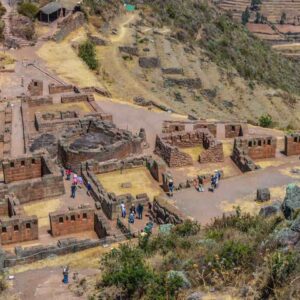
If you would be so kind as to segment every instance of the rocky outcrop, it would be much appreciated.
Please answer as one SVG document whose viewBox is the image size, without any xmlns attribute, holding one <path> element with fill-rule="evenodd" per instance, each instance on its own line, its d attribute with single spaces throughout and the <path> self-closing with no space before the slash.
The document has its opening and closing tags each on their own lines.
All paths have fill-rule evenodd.
<svg viewBox="0 0 300 300">
<path fill-rule="evenodd" d="M 294 184 L 290 184 L 287 188 L 286 191 L 286 195 L 282 205 L 282 210 L 284 214 L 285 218 L 289 219 L 293 219 L 298 211 L 300 211 L 300 187 Z"/>
<path fill-rule="evenodd" d="M 284 247 L 289 246 L 293 246 L 297 244 L 300 239 L 300 233 L 292 230 L 289 228 L 284 228 L 280 230 L 275 234 L 275 240 L 279 245 L 280 246 Z"/>
<path fill-rule="evenodd" d="M 139 60 L 139 66 L 142 68 L 156 68 L 160 67 L 160 62 L 159 58 L 155 57 L 140 57 Z"/>
<path fill-rule="evenodd" d="M 268 217 L 273 215 L 276 214 L 282 210 L 280 210 L 281 204 L 281 203 L 277 202 L 279 203 L 275 203 L 271 205 L 266 206 L 261 208 L 259 212 L 259 215 L 264 217 Z"/>
</svg>

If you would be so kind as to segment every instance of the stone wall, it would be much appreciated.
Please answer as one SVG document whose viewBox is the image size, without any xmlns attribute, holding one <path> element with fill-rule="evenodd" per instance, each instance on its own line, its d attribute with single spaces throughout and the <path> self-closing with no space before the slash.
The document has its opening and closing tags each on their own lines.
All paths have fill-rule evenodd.
<svg viewBox="0 0 300 300">
<path fill-rule="evenodd" d="M 30 107 L 37 106 L 48 105 L 52 105 L 53 103 L 53 98 L 50 96 L 47 96 L 43 97 L 24 97 L 22 100 L 22 107 L 26 104 Z"/>
<path fill-rule="evenodd" d="M 94 231 L 94 209 L 87 207 L 81 207 L 83 208 L 71 209 L 68 211 L 62 211 L 54 212 L 49 214 L 50 224 L 50 228 L 52 236 L 58 236 L 87 231 Z"/>
<path fill-rule="evenodd" d="M 85 94 L 87 93 L 79 93 L 77 94 L 73 93 L 75 94 L 65 95 L 61 96 L 61 103 L 81 102 L 88 102 L 90 98 L 94 100 L 94 99 L 93 95 Z"/>
<path fill-rule="evenodd" d="M 253 160 L 258 159 L 272 158 L 275 157 L 276 153 L 277 139 L 271 136 L 249 136 L 243 137 L 235 138 L 232 159 L 243 172 L 252 171 L 258 168 L 258 167 Z"/>
<path fill-rule="evenodd" d="M 10 166 L 10 160 L 6 160 L 5 163 L 9 169 L 12 168 L 14 173 L 9 172 L 8 183 L 0 184 L 0 190 L 5 188 L 5 193 L 12 193 L 19 199 L 21 203 L 49 198 L 59 196 L 65 193 L 65 190 L 62 177 L 58 168 L 49 158 L 47 155 L 31 155 L 24 158 L 29 167 L 21 166 L 22 159 L 12 159 L 12 162 L 17 162 L 19 164 L 16 168 Z M 37 177 L 39 173 L 40 177 Z M 34 178 L 32 174 L 36 177 Z"/>
<path fill-rule="evenodd" d="M 81 120 L 81 124 L 75 128 L 72 128 L 63 134 L 59 142 L 59 158 L 65 167 L 70 167 L 75 170 L 80 170 L 80 166 L 82 162 L 92 159 L 94 159 L 100 162 L 115 159 L 123 159 L 133 154 L 136 155 L 141 154 L 143 149 L 143 139 L 136 135 L 133 135 L 130 131 L 118 129 L 114 124 L 110 123 L 92 119 L 94 120 Z"/>
<path fill-rule="evenodd" d="M 180 151 L 180 148 L 186 148 L 190 147 L 203 146 L 204 150 L 201 154 L 201 156 L 199 152 L 199 163 L 220 162 L 224 160 L 223 148 L 222 143 L 216 140 L 207 128 L 201 128 L 191 131 L 180 131 L 174 132 L 170 134 L 165 134 L 156 137 L 155 153 L 162 157 L 169 167 L 180 167 L 194 164 L 191 156 L 185 153 Z"/>
<path fill-rule="evenodd" d="M 0 218 L 1 234 L 0 238 L 1 240 L 1 244 L 3 245 L 7 244 L 14 243 L 29 241 L 38 239 L 38 218 L 35 216 L 26 217 L 28 216 L 14 216 L 10 218 Z"/>
<path fill-rule="evenodd" d="M 151 216 L 156 223 L 161 224 L 174 224 L 174 225 L 183 223 L 187 218 L 182 212 L 175 207 L 166 199 L 160 196 L 156 196 L 154 200 L 152 210 L 152 216 Z"/>
<path fill-rule="evenodd" d="M 39 80 L 36 80 L 32 79 L 28 86 L 28 90 L 31 96 L 42 96 L 43 94 L 43 81 Z"/>
<path fill-rule="evenodd" d="M 285 136 L 285 147 L 284 151 L 285 155 L 289 156 L 296 155 L 300 155 L 300 132 L 296 132 L 298 133 L 295 133 L 288 135 Z"/>
<path fill-rule="evenodd" d="M 160 183 L 163 183 L 163 175 L 166 171 L 166 165 L 162 160 L 158 159 L 149 159 L 147 163 L 147 166 L 153 178 Z"/>
<path fill-rule="evenodd" d="M 70 93 L 74 91 L 74 89 L 73 85 L 54 84 L 48 84 L 49 94 L 53 94 L 66 93 Z"/>
<path fill-rule="evenodd" d="M 243 125 L 240 123 L 233 123 L 229 124 L 225 124 L 225 138 L 233 138 L 243 136 L 245 135 L 243 131 L 243 128 L 248 125 L 247 124 Z"/>
<path fill-rule="evenodd" d="M 0 198 L 0 217 L 3 216 L 8 216 L 8 199 L 6 198 Z"/>
<path fill-rule="evenodd" d="M 71 14 L 67 16 L 67 17 L 60 21 L 58 21 L 58 29 L 53 36 L 54 41 L 60 41 L 62 40 L 73 31 L 81 27 L 85 22 L 85 18 L 83 13 L 81 12 L 76 12 L 75 14 Z"/>
<path fill-rule="evenodd" d="M 97 202 L 108 219 L 114 220 L 118 218 L 121 214 L 121 208 L 120 206 L 123 201 L 128 211 L 133 203 L 136 207 L 140 203 L 146 205 L 149 201 L 149 197 L 145 194 L 136 195 L 136 198 L 130 194 L 126 194 L 117 196 L 113 193 L 108 193 L 104 188 L 93 171 L 88 167 L 83 167 L 82 171 L 82 175 L 85 182 L 90 182 L 92 189 L 91 193 L 95 201 L 97 207 Z"/>
<path fill-rule="evenodd" d="M 12 108 L 11 106 L 7 106 L 5 109 L 4 114 L 4 122 L 3 141 L 3 158 L 6 158 L 11 156 L 11 143 L 12 125 Z"/>
</svg>

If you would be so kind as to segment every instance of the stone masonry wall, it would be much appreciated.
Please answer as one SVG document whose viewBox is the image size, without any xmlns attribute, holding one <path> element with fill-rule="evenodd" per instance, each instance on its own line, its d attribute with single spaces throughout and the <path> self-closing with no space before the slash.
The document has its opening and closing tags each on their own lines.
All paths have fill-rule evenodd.
<svg viewBox="0 0 300 300">
<path fill-rule="evenodd" d="M 25 157 L 13 159 L 5 160 L 2 164 L 4 176 L 4 180 L 6 184 L 13 182 L 18 181 L 41 177 L 42 175 L 41 157 L 35 156 L 31 156 L 33 157 Z"/>
<path fill-rule="evenodd" d="M 28 217 L 26 216 L 14 216 L 10 218 L 1 218 L 0 220 L 1 232 L 0 237 L 2 245 L 13 243 L 29 241 L 38 239 L 38 218 L 35 216 Z"/>
<path fill-rule="evenodd" d="M 51 232 L 52 236 L 57 236 L 70 234 L 79 232 L 88 231 L 94 230 L 94 209 L 90 208 L 77 208 L 79 209 L 74 209 L 67 211 L 58 212 L 54 212 L 49 214 Z"/>
<path fill-rule="evenodd" d="M 285 149 L 284 151 L 285 155 L 289 156 L 294 155 L 300 155 L 300 132 L 296 132 L 298 133 L 295 133 L 288 135 L 285 136 Z"/>
<path fill-rule="evenodd" d="M 42 96 L 43 94 L 43 81 L 39 80 L 31 80 L 31 81 L 28 86 L 28 90 L 31 96 Z"/>
<path fill-rule="evenodd" d="M 161 224 L 174 224 L 174 225 L 183 223 L 187 218 L 182 212 L 175 207 L 169 203 L 169 201 L 160 196 L 156 196 L 153 203 L 152 213 L 152 217 L 156 223 Z"/>
<path fill-rule="evenodd" d="M 54 84 L 49 84 L 48 86 L 49 90 L 49 94 L 51 94 L 66 93 L 73 92 L 74 90 L 74 89 L 73 85 Z"/>
<path fill-rule="evenodd" d="M 243 134 L 242 125 L 238 123 L 233 123 L 231 124 L 225 124 L 225 138 L 233 138 L 241 136 L 243 136 Z"/>
</svg>

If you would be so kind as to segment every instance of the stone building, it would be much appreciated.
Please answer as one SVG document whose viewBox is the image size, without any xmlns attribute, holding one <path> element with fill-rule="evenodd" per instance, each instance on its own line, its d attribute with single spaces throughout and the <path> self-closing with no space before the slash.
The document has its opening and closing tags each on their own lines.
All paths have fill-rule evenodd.
<svg viewBox="0 0 300 300">
<path fill-rule="evenodd" d="M 296 132 L 285 136 L 285 147 L 284 151 L 285 155 L 289 156 L 296 155 L 300 155 L 300 132 Z"/>
</svg>

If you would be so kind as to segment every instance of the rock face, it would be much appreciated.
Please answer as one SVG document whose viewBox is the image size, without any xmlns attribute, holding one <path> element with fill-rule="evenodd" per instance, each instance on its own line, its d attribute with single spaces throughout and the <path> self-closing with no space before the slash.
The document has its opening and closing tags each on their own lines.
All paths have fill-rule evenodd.
<svg viewBox="0 0 300 300">
<path fill-rule="evenodd" d="M 300 216 L 298 216 L 292 224 L 291 226 L 291 230 L 295 231 L 296 232 L 300 233 Z"/>
<path fill-rule="evenodd" d="M 260 202 L 262 202 L 269 201 L 270 199 L 270 190 L 267 188 L 261 188 L 257 189 L 257 198 L 256 200 Z"/>
<path fill-rule="evenodd" d="M 277 213 L 280 211 L 281 204 L 278 202 L 279 203 L 274 203 L 274 204 L 263 207 L 260 209 L 259 214 L 260 215 L 264 217 L 268 217 Z"/>
<path fill-rule="evenodd" d="M 291 184 L 287 187 L 286 191 L 286 195 L 282 205 L 282 210 L 284 214 L 285 218 L 289 219 L 293 219 L 293 218 L 297 212 L 298 211 L 300 210 L 300 187 L 296 185 L 292 184 Z"/>
<path fill-rule="evenodd" d="M 159 58 L 155 57 L 140 57 L 139 60 L 139 66 L 143 68 L 156 68 L 160 67 L 160 62 Z"/>
</svg>

